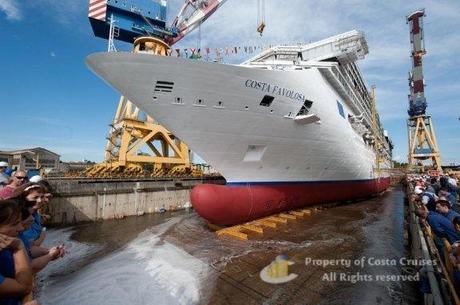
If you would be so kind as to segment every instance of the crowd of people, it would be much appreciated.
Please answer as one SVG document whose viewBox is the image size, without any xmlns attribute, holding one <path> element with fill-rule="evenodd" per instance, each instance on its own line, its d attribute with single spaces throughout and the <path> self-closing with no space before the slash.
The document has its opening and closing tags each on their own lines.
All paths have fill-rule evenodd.
<svg viewBox="0 0 460 305">
<path fill-rule="evenodd" d="M 421 175 L 416 175 L 408 176 L 408 180 L 413 186 L 412 200 L 416 205 L 416 214 L 424 226 L 430 229 L 433 234 L 434 242 L 442 261 L 449 260 L 453 266 L 460 265 L 460 203 L 458 202 L 459 188 L 459 179 L 453 172 L 448 175 L 435 176 Z M 456 291 L 460 294 L 460 270 L 459 272 L 455 266 L 452 280 Z M 449 252 L 445 255 L 445 246 L 444 239 L 446 239 L 451 246 Z"/>
<path fill-rule="evenodd" d="M 44 224 L 48 219 L 48 215 L 41 213 L 46 207 L 52 197 L 53 189 L 47 181 L 36 175 L 29 178 L 26 171 L 12 171 L 5 162 L 0 162 L 0 305 L 39 305 L 38 301 L 33 300 L 32 293 L 34 286 L 34 276 L 46 267 L 52 261 L 61 258 L 65 255 L 65 249 L 63 245 L 47 248 L 41 245 L 47 236 Z"/>
</svg>

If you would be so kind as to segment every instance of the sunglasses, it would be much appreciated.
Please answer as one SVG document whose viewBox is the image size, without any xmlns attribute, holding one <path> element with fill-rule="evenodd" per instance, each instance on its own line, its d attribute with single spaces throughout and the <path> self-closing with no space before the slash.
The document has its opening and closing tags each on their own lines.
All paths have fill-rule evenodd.
<svg viewBox="0 0 460 305">
<path fill-rule="evenodd" d="M 26 179 L 28 178 L 25 176 L 16 176 L 14 177 L 21 180 Z"/>
</svg>

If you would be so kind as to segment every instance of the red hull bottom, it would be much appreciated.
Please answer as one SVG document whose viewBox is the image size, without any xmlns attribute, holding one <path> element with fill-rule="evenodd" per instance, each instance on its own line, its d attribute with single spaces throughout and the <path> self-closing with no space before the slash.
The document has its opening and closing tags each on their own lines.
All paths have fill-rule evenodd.
<svg viewBox="0 0 460 305">
<path fill-rule="evenodd" d="M 311 205 L 362 198 L 381 192 L 388 188 L 390 184 L 390 177 L 372 180 L 321 182 L 306 182 L 253 184 L 249 183 L 241 184 L 219 185 L 205 184 L 196 186 L 191 193 L 191 202 L 198 214 L 213 224 L 224 225 L 234 225 L 288 210 L 300 208 Z"/>
</svg>

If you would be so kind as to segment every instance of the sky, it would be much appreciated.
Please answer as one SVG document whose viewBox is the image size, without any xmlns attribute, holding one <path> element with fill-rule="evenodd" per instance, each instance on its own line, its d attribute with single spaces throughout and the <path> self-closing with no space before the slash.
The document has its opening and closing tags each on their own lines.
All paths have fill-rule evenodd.
<svg viewBox="0 0 460 305">
<path fill-rule="evenodd" d="M 424 21 L 426 55 L 423 59 L 425 82 L 425 93 L 428 104 L 427 112 L 432 115 L 443 164 L 460 163 L 460 74 L 459 70 L 460 62 L 460 0 L 403 1 L 391 0 L 382 1 L 366 0 L 266 0 L 265 17 L 266 27 L 262 37 L 256 31 L 258 14 L 256 0 L 229 0 L 201 26 L 200 36 L 197 30 L 177 44 L 174 48 L 208 47 L 215 48 L 256 45 L 272 45 L 316 41 L 354 29 L 365 32 L 369 47 L 369 53 L 364 60 L 358 62 L 368 86 L 375 85 L 378 109 L 383 124 L 395 144 L 394 159 L 400 161 L 407 160 L 407 130 L 406 126 L 408 85 L 407 77 L 411 67 L 409 30 L 404 17 L 416 9 L 425 8 L 427 16 Z M 3 132 L 0 132 L 0 151 L 41 146 L 60 154 L 63 161 L 78 161 L 83 160 L 102 161 L 107 134 L 119 99 L 119 94 L 90 72 L 83 61 L 88 54 L 107 50 L 107 40 L 94 37 L 87 16 L 88 0 L 0 0 L 0 27 L 2 34 L 0 45 L 0 95 Z M 169 0 L 168 20 L 172 20 L 183 1 Z M 254 55 L 240 54 L 223 58 L 226 63 L 238 63 Z M 130 50 L 129 44 L 116 42 L 118 50 Z"/>
</svg>

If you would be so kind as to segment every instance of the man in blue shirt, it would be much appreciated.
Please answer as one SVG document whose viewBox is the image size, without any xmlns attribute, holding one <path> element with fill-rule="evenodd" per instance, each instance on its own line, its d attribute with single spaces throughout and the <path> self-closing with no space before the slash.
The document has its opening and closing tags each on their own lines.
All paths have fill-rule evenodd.
<svg viewBox="0 0 460 305">
<path fill-rule="evenodd" d="M 438 238 L 443 238 L 443 237 L 447 238 L 450 244 L 460 240 L 460 235 L 456 231 L 452 222 L 447 218 L 436 212 L 431 211 L 427 211 L 420 207 L 417 211 L 417 215 L 421 218 L 427 221 L 433 231 Z"/>
<path fill-rule="evenodd" d="M 439 197 L 438 201 L 436 203 L 436 212 L 437 212 L 447 218 L 452 222 L 452 221 L 455 217 L 460 216 L 460 214 L 451 209 L 451 206 L 449 201 L 444 197 Z"/>
</svg>

